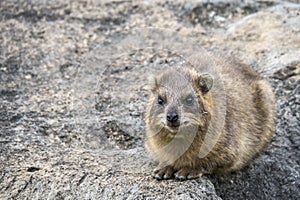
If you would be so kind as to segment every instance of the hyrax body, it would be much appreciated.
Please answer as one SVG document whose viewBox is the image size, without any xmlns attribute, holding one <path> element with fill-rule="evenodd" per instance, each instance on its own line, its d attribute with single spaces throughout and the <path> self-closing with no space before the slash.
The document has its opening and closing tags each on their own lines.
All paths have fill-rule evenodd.
<svg viewBox="0 0 300 200">
<path fill-rule="evenodd" d="M 200 61 L 197 67 L 187 62 L 171 67 L 155 78 L 153 85 L 146 112 L 146 126 L 147 132 L 145 145 L 151 156 L 160 163 L 152 175 L 159 180 L 173 178 L 182 180 L 195 178 L 203 174 L 218 173 L 223 173 L 241 168 L 254 158 L 269 143 L 272 138 L 274 130 L 275 99 L 270 85 L 254 71 L 245 65 L 234 61 L 223 61 L 210 63 Z"/>
</svg>

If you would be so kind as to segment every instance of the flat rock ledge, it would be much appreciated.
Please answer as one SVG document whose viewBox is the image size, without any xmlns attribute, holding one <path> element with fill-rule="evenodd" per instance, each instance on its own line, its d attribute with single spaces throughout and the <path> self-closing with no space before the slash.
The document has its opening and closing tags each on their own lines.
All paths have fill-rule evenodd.
<svg viewBox="0 0 300 200">
<path fill-rule="evenodd" d="M 157 181 L 152 178 L 150 174 L 153 167 L 145 153 L 144 149 L 138 148 L 127 150 L 93 151 L 89 151 L 65 149 L 42 148 L 31 144 L 24 149 L 14 152 L 15 161 L 8 159 L 5 163 L 5 168 L 2 163 L 0 176 L 1 184 L 1 199 L 175 199 L 220 199 L 216 194 L 213 184 L 205 177 L 195 180 L 183 182 L 178 182 L 173 180 L 167 181 Z"/>
</svg>

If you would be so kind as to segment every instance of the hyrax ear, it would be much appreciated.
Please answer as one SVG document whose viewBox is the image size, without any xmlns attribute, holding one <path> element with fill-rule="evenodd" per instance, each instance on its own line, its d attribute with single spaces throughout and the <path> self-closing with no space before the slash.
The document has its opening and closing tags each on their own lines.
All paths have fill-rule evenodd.
<svg viewBox="0 0 300 200">
<path fill-rule="evenodd" d="M 203 94 L 205 94 L 210 91 L 213 85 L 213 78 L 210 74 L 206 73 L 202 73 L 204 74 L 200 74 L 198 80 L 199 87 L 200 87 Z"/>
</svg>

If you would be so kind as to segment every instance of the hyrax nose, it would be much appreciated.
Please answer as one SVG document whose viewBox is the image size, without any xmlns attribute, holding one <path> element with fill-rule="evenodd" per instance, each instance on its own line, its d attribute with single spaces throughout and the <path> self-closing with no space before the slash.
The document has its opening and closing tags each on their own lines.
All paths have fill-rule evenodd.
<svg viewBox="0 0 300 200">
<path fill-rule="evenodd" d="M 179 117 L 177 113 L 178 112 L 172 111 L 170 112 L 168 112 L 167 115 L 167 121 L 173 123 L 177 122 Z"/>
</svg>

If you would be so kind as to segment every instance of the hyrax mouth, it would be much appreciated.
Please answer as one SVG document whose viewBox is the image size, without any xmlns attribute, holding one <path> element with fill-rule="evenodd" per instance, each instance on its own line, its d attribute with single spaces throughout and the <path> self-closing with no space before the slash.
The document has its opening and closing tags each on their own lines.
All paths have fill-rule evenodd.
<svg viewBox="0 0 300 200">
<path fill-rule="evenodd" d="M 167 129 L 170 133 L 175 134 L 178 132 L 179 128 L 175 128 L 167 126 Z"/>
<path fill-rule="evenodd" d="M 172 123 L 173 124 L 168 123 L 167 124 L 167 128 L 170 132 L 174 133 L 178 132 L 180 125 L 179 121 L 178 123 L 174 123 L 176 124 Z"/>
<path fill-rule="evenodd" d="M 167 121 L 167 126 L 172 129 L 178 129 L 180 127 L 180 123 L 179 122 L 175 123 L 168 123 Z"/>
</svg>

